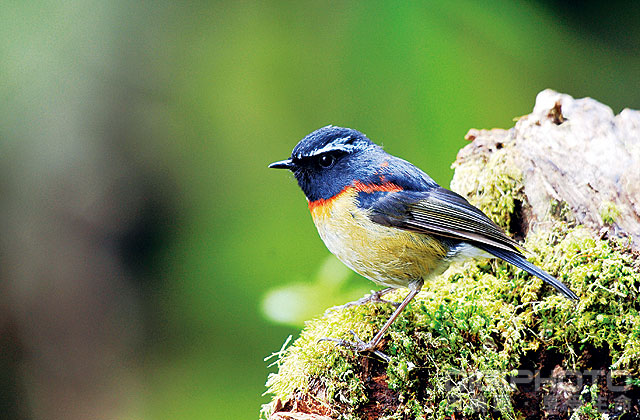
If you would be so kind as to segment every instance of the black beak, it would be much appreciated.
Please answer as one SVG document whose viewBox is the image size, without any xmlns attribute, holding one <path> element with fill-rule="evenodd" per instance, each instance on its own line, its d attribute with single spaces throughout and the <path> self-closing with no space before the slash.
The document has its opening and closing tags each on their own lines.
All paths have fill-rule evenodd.
<svg viewBox="0 0 640 420">
<path fill-rule="evenodd" d="M 272 163 L 268 166 L 269 168 L 286 169 L 292 170 L 295 166 L 292 160 L 291 159 L 288 159 L 284 160 Z"/>
</svg>

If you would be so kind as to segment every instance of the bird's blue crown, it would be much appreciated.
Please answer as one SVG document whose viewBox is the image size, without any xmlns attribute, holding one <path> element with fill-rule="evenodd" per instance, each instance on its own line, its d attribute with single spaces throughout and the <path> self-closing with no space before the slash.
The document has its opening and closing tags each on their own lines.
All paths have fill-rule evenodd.
<svg viewBox="0 0 640 420">
<path fill-rule="evenodd" d="M 343 151 L 349 153 L 353 151 L 379 147 L 362 133 L 353 129 L 329 125 L 316 130 L 305 137 L 299 142 L 293 150 L 291 155 L 292 159 L 300 159 L 307 157 L 316 156 L 329 151 Z"/>
</svg>

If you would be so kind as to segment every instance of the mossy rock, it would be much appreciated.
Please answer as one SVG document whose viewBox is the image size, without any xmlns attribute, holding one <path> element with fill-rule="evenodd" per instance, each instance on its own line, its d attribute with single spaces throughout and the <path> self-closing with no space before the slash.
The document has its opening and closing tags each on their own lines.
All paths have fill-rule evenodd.
<svg viewBox="0 0 640 420">
<path fill-rule="evenodd" d="M 586 413 L 598 406 L 597 414 L 619 415 L 637 405 L 639 395 L 636 378 L 640 378 L 640 318 L 638 301 L 640 284 L 637 262 L 631 254 L 603 240 L 594 239 L 587 230 L 559 225 L 549 232 L 531 236 L 525 245 L 537 256 L 536 262 L 571 286 L 581 298 L 577 304 L 557 295 L 540 281 L 504 263 L 467 264 L 453 267 L 444 275 L 430 283 L 427 290 L 420 293 L 392 326 L 383 349 L 393 360 L 388 364 L 371 355 L 361 355 L 330 342 L 317 342 L 324 337 L 351 338 L 351 329 L 364 339 L 370 339 L 391 313 L 390 305 L 372 304 L 336 311 L 307 323 L 299 338 L 280 355 L 278 373 L 271 375 L 267 383 L 270 392 L 283 408 L 292 397 L 321 401 L 326 415 L 335 418 L 355 419 L 384 418 L 461 418 L 523 418 L 537 413 L 558 414 L 562 412 Z M 606 377 L 613 374 L 612 382 L 630 381 L 624 392 L 610 392 Z M 404 294 L 400 291 L 393 296 L 400 301 Z M 530 392 L 536 385 L 539 380 L 539 392 Z M 272 405 L 264 408 L 268 414 L 273 409 Z"/>
</svg>

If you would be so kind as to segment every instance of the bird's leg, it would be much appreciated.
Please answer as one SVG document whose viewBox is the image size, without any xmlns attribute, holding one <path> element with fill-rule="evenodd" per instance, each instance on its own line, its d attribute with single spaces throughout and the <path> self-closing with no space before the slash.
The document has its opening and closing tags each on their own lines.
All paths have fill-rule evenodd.
<svg viewBox="0 0 640 420">
<path fill-rule="evenodd" d="M 328 338 L 319 339 L 319 341 L 334 341 L 340 345 L 352 348 L 360 352 L 371 351 L 388 361 L 390 357 L 375 349 L 379 344 L 387 330 L 409 303 L 419 292 L 424 284 L 422 279 L 411 284 L 410 288 L 410 292 L 401 303 L 372 340 L 367 343 L 363 342 L 353 331 L 351 331 L 354 336 L 355 341 L 353 342 L 347 340 Z"/>
<path fill-rule="evenodd" d="M 381 298 L 384 295 L 396 289 L 390 287 L 378 291 L 374 291 L 355 301 L 349 302 L 345 304 L 337 306 L 333 306 L 325 311 L 325 314 L 331 311 L 335 311 L 345 309 L 349 307 L 362 305 L 366 304 L 370 302 L 379 303 L 387 303 L 398 307 L 399 303 L 386 300 Z"/>
<path fill-rule="evenodd" d="M 412 299 L 418 294 L 421 289 L 423 284 L 422 280 L 416 283 L 416 284 L 398 307 L 376 335 L 375 335 L 371 341 L 363 345 L 358 345 L 357 351 L 368 351 L 374 349 L 380 342 L 386 331 L 397 318 L 400 314 L 405 308 Z"/>
</svg>

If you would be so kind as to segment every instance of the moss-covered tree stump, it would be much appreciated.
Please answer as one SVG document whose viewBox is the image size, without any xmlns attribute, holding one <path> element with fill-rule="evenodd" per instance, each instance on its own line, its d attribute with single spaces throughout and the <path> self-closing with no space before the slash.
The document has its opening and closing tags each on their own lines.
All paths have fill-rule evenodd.
<svg viewBox="0 0 640 420">
<path fill-rule="evenodd" d="M 392 312 L 390 305 L 373 303 L 332 312 L 307 323 L 298 340 L 279 354 L 278 372 L 270 375 L 266 385 L 274 400 L 263 408 L 263 417 L 270 419 L 368 419 L 555 418 L 559 419 L 640 418 L 640 189 L 640 111 L 624 110 L 617 116 L 607 107 L 591 99 L 575 99 L 549 90 L 539 93 L 533 113 L 521 118 L 511 130 L 471 130 L 466 137 L 473 142 L 459 152 L 451 188 L 462 194 L 525 245 L 531 260 L 570 286 L 581 297 L 577 303 L 564 299 L 536 278 L 497 260 L 477 261 L 451 267 L 446 273 L 430 282 L 390 328 L 382 348 L 392 359 L 389 364 L 369 354 L 359 354 L 330 342 L 317 342 L 322 337 L 351 338 L 350 329 L 366 340 L 371 338 Z M 399 301 L 408 292 L 399 290 L 391 298 Z"/>
</svg>

